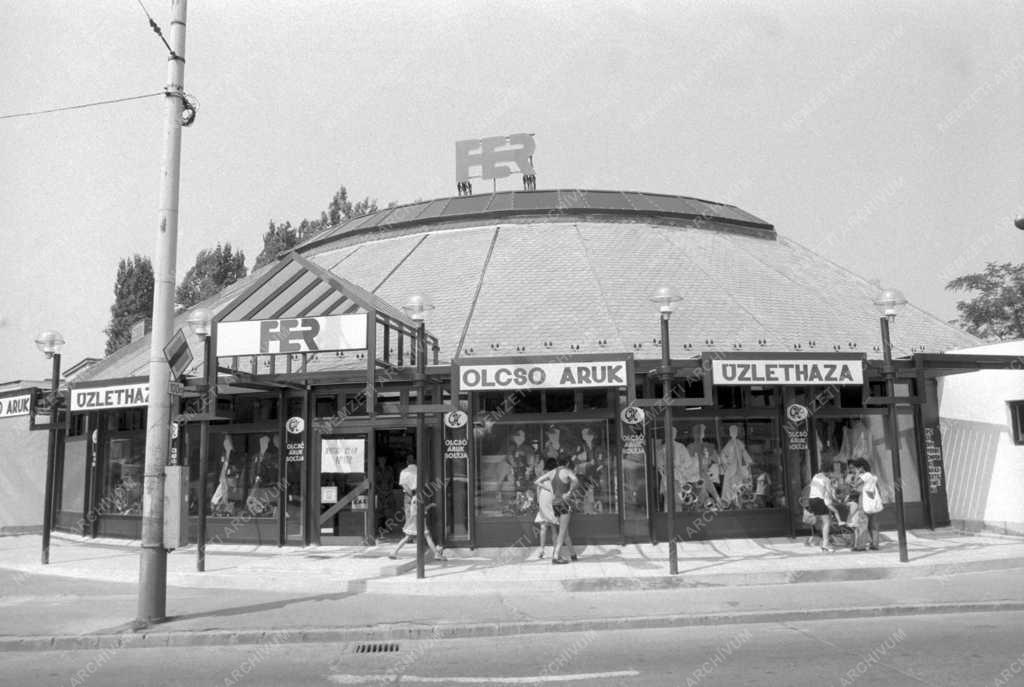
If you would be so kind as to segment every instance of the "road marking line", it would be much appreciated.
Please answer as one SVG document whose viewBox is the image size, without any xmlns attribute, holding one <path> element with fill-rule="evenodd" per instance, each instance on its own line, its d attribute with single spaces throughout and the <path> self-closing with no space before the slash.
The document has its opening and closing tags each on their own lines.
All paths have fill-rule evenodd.
<svg viewBox="0 0 1024 687">
<path fill-rule="evenodd" d="M 332 683 L 349 685 L 358 684 L 381 683 L 391 677 L 395 682 L 410 683 L 469 684 L 483 683 L 494 684 L 539 684 L 543 683 L 594 680 L 640 676 L 637 670 L 625 670 L 596 673 L 525 676 L 518 677 L 510 676 L 479 677 L 459 676 L 419 676 L 406 674 L 378 675 L 338 674 L 326 676 Z"/>
</svg>

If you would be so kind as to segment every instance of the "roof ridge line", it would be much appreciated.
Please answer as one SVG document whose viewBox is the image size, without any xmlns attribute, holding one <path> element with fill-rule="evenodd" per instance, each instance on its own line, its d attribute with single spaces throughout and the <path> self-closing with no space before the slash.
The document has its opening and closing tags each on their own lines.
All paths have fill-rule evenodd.
<svg viewBox="0 0 1024 687">
<path fill-rule="evenodd" d="M 460 337 L 454 352 L 453 358 L 459 357 L 463 348 L 466 337 L 471 324 L 486 275 L 501 228 L 501 225 L 495 225 L 494 230 L 489 248 L 480 271 L 480 277 L 472 299 L 465 323 L 460 334 Z"/>
</svg>

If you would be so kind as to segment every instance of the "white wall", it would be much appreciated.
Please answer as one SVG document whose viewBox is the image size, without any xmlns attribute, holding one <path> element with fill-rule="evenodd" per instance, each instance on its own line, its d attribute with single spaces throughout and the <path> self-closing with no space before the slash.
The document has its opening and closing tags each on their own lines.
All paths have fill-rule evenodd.
<svg viewBox="0 0 1024 687">
<path fill-rule="evenodd" d="M 1018 355 L 1021 359 L 1014 369 L 982 371 L 940 378 L 938 386 L 940 416 L 950 514 L 953 525 L 972 530 L 985 529 L 1008 533 L 1024 534 L 1024 446 L 1014 446 L 1008 400 L 1024 400 L 1024 341 L 1013 341 L 953 351 L 958 354 Z"/>
</svg>

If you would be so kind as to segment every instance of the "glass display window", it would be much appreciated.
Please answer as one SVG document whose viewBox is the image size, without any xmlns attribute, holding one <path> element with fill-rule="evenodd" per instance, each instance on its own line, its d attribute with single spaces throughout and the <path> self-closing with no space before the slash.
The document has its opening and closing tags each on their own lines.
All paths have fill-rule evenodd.
<svg viewBox="0 0 1024 687">
<path fill-rule="evenodd" d="M 857 461 L 866 461 L 871 472 L 879 478 L 883 500 L 892 504 L 894 497 L 891 443 L 886 430 L 887 414 L 864 414 L 833 418 L 818 418 L 815 422 L 815 439 L 817 446 L 819 469 L 830 476 L 840 501 L 844 501 L 857 487 L 858 480 L 854 467 Z M 903 495 L 905 502 L 921 501 L 921 494 L 913 417 L 908 414 L 899 414 L 897 423 Z"/>
<path fill-rule="evenodd" d="M 279 477 L 280 440 L 277 432 L 245 433 L 229 433 L 212 426 L 209 436 L 209 455 L 206 479 L 206 495 L 207 511 L 210 517 L 232 517 L 245 513 L 248 517 L 274 518 L 278 507 L 280 490 L 286 487 Z M 198 515 L 198 501 L 200 497 L 199 442 L 196 436 L 190 442 L 189 465 L 190 485 L 189 509 L 191 514 Z"/>
<path fill-rule="evenodd" d="M 534 480 L 555 467 L 559 460 L 567 461 L 579 480 L 576 496 L 578 515 L 617 513 L 618 472 L 612 459 L 615 447 L 610 440 L 610 422 L 605 420 L 544 423 L 504 423 L 477 426 L 475 434 L 477 464 L 476 507 L 477 515 L 486 518 L 536 515 L 538 508 L 538 496 Z"/>
<path fill-rule="evenodd" d="M 704 418 L 674 422 L 671 429 L 673 448 L 673 473 L 677 511 L 732 510 L 748 510 L 766 508 L 785 508 L 786 501 L 778 423 L 775 419 L 732 419 L 727 418 Z M 656 441 L 655 460 L 659 510 L 667 512 L 666 475 L 667 449 L 663 431 Z"/>
<path fill-rule="evenodd" d="M 135 433 L 110 437 L 107 441 L 101 481 L 101 494 L 96 511 L 103 514 L 130 515 L 141 515 L 145 447 L 145 433 Z"/>
</svg>

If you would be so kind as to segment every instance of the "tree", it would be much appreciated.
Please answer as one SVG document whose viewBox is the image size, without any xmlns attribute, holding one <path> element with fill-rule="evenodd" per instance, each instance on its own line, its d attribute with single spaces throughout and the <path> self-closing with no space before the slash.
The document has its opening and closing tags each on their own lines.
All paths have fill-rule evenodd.
<svg viewBox="0 0 1024 687">
<path fill-rule="evenodd" d="M 1004 263 L 1000 264 L 989 262 L 982 273 L 964 275 L 950 281 L 946 286 L 946 290 L 979 292 L 972 299 L 957 302 L 960 324 L 970 333 L 985 339 L 1009 339 L 1024 338 L 1024 264 Z"/>
<path fill-rule="evenodd" d="M 273 262 L 279 254 L 314 237 L 323 231 L 350 219 L 377 212 L 379 208 L 376 199 L 366 197 L 353 204 L 349 199 L 346 187 L 342 185 L 332 197 L 326 210 L 321 212 L 319 218 L 301 220 L 295 229 L 289 222 L 277 225 L 271 220 L 268 231 L 263 236 L 264 246 L 255 263 L 254 269 Z M 395 203 L 391 203 L 388 207 L 392 207 Z"/>
<path fill-rule="evenodd" d="M 254 270 L 274 261 L 279 254 L 293 247 L 297 242 L 297 235 L 289 222 L 276 225 L 271 219 L 268 230 L 263 236 L 263 248 L 255 261 Z"/>
<path fill-rule="evenodd" d="M 244 253 L 240 251 L 233 252 L 230 243 L 226 243 L 222 246 L 218 243 L 214 249 L 204 249 L 198 253 L 195 263 L 187 272 L 176 290 L 176 303 L 179 307 L 186 308 L 214 295 L 227 286 L 246 276 L 247 272 Z"/>
<path fill-rule="evenodd" d="M 131 326 L 152 314 L 154 293 L 154 274 L 151 260 L 147 257 L 136 254 L 131 259 L 121 259 L 119 263 L 114 288 L 115 301 L 111 307 L 111 321 L 104 331 L 107 335 L 105 354 L 109 355 L 131 341 Z"/>
</svg>

